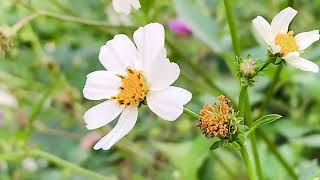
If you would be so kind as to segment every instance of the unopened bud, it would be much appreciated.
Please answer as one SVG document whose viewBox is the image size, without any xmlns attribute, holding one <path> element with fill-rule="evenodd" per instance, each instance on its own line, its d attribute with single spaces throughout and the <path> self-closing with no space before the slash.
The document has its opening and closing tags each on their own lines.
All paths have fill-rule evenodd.
<svg viewBox="0 0 320 180">
<path fill-rule="evenodd" d="M 250 59 L 247 59 L 240 64 L 240 72 L 242 76 L 247 78 L 250 79 L 254 77 L 257 73 L 257 66 L 255 61 L 249 58 Z"/>
</svg>

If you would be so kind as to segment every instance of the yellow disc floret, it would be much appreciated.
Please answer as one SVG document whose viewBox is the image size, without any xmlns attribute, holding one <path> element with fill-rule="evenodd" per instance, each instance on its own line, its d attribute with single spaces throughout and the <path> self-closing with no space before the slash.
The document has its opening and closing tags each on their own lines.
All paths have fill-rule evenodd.
<svg viewBox="0 0 320 180">
<path fill-rule="evenodd" d="M 298 51 L 298 49 L 299 49 L 295 39 L 294 38 L 294 33 L 295 32 L 291 31 L 287 33 L 282 33 L 277 35 L 275 40 L 275 44 L 280 46 L 281 48 L 280 53 L 283 57 L 284 56 L 291 52 Z"/>
<path fill-rule="evenodd" d="M 129 68 L 126 69 L 128 75 L 124 76 L 118 75 L 121 79 L 122 84 L 120 88 L 119 87 L 120 92 L 117 96 L 113 97 L 119 104 L 128 106 L 131 105 L 136 106 L 140 104 L 140 102 L 144 101 L 148 91 L 146 83 L 144 77 L 141 73 L 140 71 L 136 71 Z"/>
</svg>

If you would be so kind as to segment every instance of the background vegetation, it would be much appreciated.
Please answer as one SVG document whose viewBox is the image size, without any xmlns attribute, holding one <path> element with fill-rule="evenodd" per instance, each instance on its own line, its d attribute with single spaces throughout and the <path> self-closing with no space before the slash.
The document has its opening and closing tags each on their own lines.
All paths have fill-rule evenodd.
<svg viewBox="0 0 320 180">
<path fill-rule="evenodd" d="M 94 132 L 85 128 L 82 116 L 87 109 L 98 102 L 84 100 L 82 91 L 87 73 L 104 68 L 98 63 L 99 48 L 116 34 L 124 33 L 131 37 L 136 28 L 151 22 L 158 22 L 166 26 L 166 43 L 171 61 L 178 62 L 183 73 L 176 84 L 193 92 L 193 100 L 187 107 L 197 112 L 204 103 L 214 103 L 218 95 L 225 94 L 237 104 L 239 85 L 234 69 L 234 58 L 229 30 L 223 0 L 141 0 L 142 9 L 134 12 L 127 18 L 113 12 L 110 0 L 47 0 L 1 0 L 0 5 L 0 23 L 2 35 L 10 28 L 11 37 L 1 36 L 0 79 L 0 91 L 9 92 L 19 102 L 13 106 L 1 106 L 2 117 L 0 124 L 0 179 L 48 179 L 90 179 L 78 167 L 82 167 L 114 179 L 136 180 L 149 179 L 200 179 L 204 180 L 247 179 L 246 171 L 239 153 L 229 149 L 208 150 L 211 144 L 210 140 L 205 139 L 196 127 L 197 122 L 184 115 L 174 122 L 162 121 L 144 107 L 134 130 L 109 151 L 93 151 L 92 146 L 99 136 L 107 133 L 114 124 Z M 265 179 L 292 179 L 283 164 L 291 165 L 300 179 L 313 179 L 320 176 L 319 160 L 320 156 L 320 75 L 300 71 L 288 66 L 278 67 L 270 66 L 265 75 L 258 78 L 255 88 L 250 89 L 250 99 L 255 119 L 265 113 L 280 113 L 284 118 L 263 128 L 263 132 L 257 133 L 259 151 Z M 243 57 L 249 55 L 262 61 L 266 58 L 266 49 L 252 33 L 251 20 L 259 14 L 270 20 L 280 10 L 287 6 L 287 0 L 241 0 L 233 2 Z M 298 0 L 293 4 L 299 13 L 291 25 L 296 33 L 317 29 L 320 25 L 320 1 Z M 168 23 L 176 18 L 183 19 L 193 31 L 192 36 L 179 36 L 169 30 Z M 319 62 L 320 43 L 316 43 L 303 54 L 315 62 Z M 58 157 L 72 163 L 74 167 L 66 166 L 54 160 Z M 283 159 L 281 163 L 274 154 L 275 147 Z"/>
</svg>

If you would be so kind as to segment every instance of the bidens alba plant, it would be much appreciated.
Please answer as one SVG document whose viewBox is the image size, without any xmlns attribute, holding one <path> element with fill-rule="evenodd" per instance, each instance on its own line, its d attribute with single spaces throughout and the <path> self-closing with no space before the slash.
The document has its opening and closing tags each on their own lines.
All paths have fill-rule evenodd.
<svg viewBox="0 0 320 180">
<path fill-rule="evenodd" d="M 142 104 L 147 104 L 150 109 L 157 115 L 165 120 L 172 121 L 176 120 L 183 112 L 183 106 L 191 100 L 192 94 L 186 90 L 178 87 L 170 86 L 176 81 L 180 74 L 180 70 L 178 65 L 169 61 L 164 45 L 165 39 L 164 27 L 160 24 L 156 23 L 152 23 L 142 27 L 134 32 L 134 43 L 125 35 L 121 34 L 116 36 L 101 47 L 99 57 L 100 63 L 108 70 L 102 70 L 93 72 L 88 75 L 85 86 L 83 90 L 84 97 L 91 100 L 101 100 L 105 99 L 106 101 L 91 108 L 84 115 L 84 119 L 87 125 L 85 126 L 90 130 L 99 128 L 109 123 L 120 115 L 117 125 L 113 128 L 111 132 L 101 139 L 93 148 L 97 150 L 99 149 L 108 150 L 134 127 L 138 117 L 138 107 Z"/>
<path fill-rule="evenodd" d="M 256 17 L 253 21 L 253 25 L 255 29 L 258 33 L 268 45 L 272 54 L 278 56 L 289 64 L 299 69 L 306 71 L 310 71 L 316 73 L 319 71 L 318 65 L 310 61 L 300 57 L 300 53 L 302 52 L 313 43 L 319 40 L 319 30 L 312 31 L 300 33 L 295 36 L 293 31 L 288 31 L 290 22 L 291 22 L 297 13 L 297 11 L 290 7 L 283 10 L 275 16 L 270 24 L 261 16 Z"/>
<path fill-rule="evenodd" d="M 114 10 L 119 13 L 123 13 L 128 15 L 129 14 L 131 10 L 131 5 L 134 9 L 138 10 L 141 6 L 139 0 L 113 0 L 112 2 Z"/>
</svg>

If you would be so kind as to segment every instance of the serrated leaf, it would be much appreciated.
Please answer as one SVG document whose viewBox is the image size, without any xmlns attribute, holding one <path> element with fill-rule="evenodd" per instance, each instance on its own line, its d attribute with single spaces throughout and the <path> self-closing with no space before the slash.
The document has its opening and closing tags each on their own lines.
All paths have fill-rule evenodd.
<svg viewBox="0 0 320 180">
<path fill-rule="evenodd" d="M 259 127 L 272 122 L 281 118 L 283 116 L 276 114 L 270 114 L 265 116 L 264 116 L 254 122 L 247 133 L 247 135 L 249 134 Z"/>
</svg>

